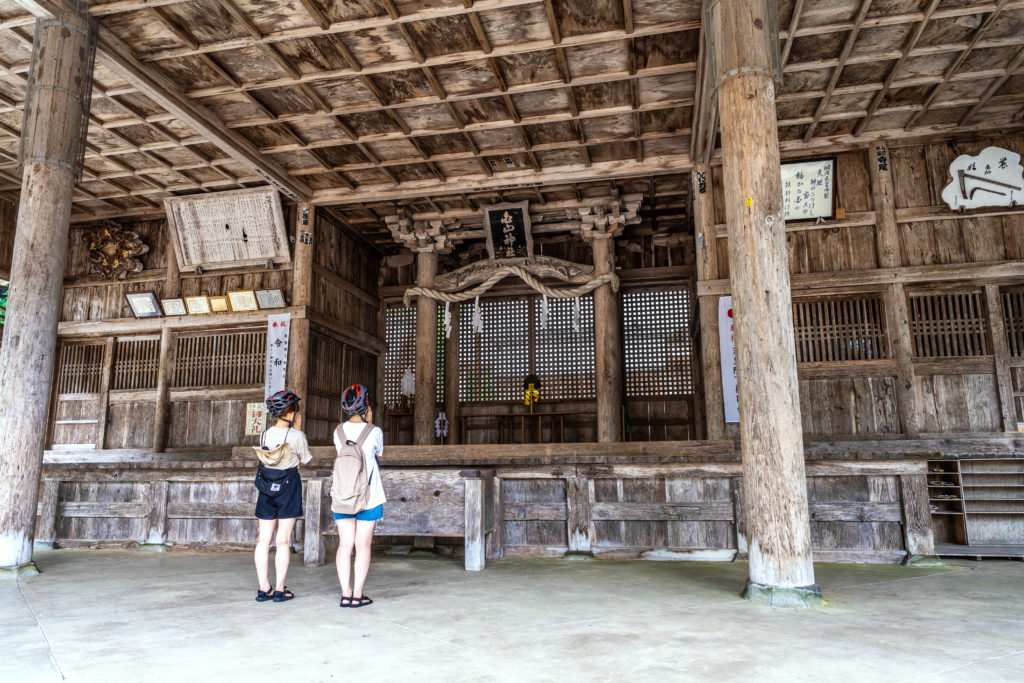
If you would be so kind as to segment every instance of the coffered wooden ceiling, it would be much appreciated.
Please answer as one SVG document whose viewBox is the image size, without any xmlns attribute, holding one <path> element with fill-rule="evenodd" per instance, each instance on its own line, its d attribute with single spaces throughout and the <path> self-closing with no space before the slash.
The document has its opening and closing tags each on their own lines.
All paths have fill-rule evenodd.
<svg viewBox="0 0 1024 683">
<path fill-rule="evenodd" d="M 362 230 L 385 229 L 379 218 L 402 204 L 415 211 L 468 210 L 503 192 L 550 204 L 615 183 L 623 193 L 645 188 L 656 194 L 660 175 L 672 194 L 695 158 L 714 156 L 715 137 L 711 87 L 702 87 L 704 43 L 699 0 L 100 0 L 91 7 L 101 24 L 85 176 L 76 191 L 75 218 L 153 213 L 168 195 L 229 189 L 275 181 L 290 193 L 327 205 Z M 877 137 L 920 137 L 1024 127 L 1024 0 L 779 0 L 779 27 L 784 79 L 778 95 L 779 136 L 786 154 L 867 144 Z M 0 0 L 0 190 L 10 198 L 19 190 L 16 161 L 34 12 L 46 11 L 49 0 Z"/>
</svg>

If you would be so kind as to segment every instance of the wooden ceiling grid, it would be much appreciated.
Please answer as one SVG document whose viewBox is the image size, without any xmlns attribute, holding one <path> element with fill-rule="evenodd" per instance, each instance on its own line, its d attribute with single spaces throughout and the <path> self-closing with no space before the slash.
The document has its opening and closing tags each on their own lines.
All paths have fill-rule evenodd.
<svg viewBox="0 0 1024 683">
<path fill-rule="evenodd" d="M 661 193 L 659 175 L 681 197 L 647 197 L 647 208 L 686 204 L 684 172 L 699 158 L 713 158 L 716 133 L 713 86 L 705 76 L 701 0 L 102 0 L 91 7 L 120 61 L 98 57 L 85 174 L 75 193 L 75 219 L 158 211 L 167 196 L 264 184 L 256 165 L 324 205 L 372 239 L 388 235 L 381 217 L 402 207 L 415 213 L 472 212 L 492 199 L 529 199 L 539 205 L 584 199 L 615 185 L 622 192 Z M 1024 0 L 779 0 L 783 84 L 778 89 L 779 132 L 784 153 L 866 143 L 877 137 L 917 137 L 1024 126 Z M 0 193 L 12 198 L 19 190 L 16 161 L 34 18 L 25 8 L 45 7 L 48 0 L 0 0 Z M 540 210 L 541 225 L 557 215 Z"/>
</svg>

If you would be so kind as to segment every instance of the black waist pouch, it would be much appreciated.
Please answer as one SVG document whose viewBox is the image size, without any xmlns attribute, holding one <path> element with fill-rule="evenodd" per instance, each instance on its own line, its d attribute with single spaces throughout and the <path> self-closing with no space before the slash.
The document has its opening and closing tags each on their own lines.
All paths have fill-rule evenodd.
<svg viewBox="0 0 1024 683">
<path fill-rule="evenodd" d="M 298 467 L 285 470 L 277 470 L 265 467 L 261 463 L 258 468 L 254 483 L 259 492 L 267 496 L 272 497 L 279 495 L 295 484 L 299 479 Z"/>
</svg>

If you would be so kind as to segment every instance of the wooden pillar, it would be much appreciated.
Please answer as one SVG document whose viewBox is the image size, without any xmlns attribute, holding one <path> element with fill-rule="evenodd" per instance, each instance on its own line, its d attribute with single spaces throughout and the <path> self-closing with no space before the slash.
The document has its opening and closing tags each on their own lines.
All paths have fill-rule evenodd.
<svg viewBox="0 0 1024 683">
<path fill-rule="evenodd" d="M 989 331 L 992 341 L 992 350 L 995 366 L 996 385 L 1000 401 L 1000 410 L 1003 432 L 1016 432 L 1016 415 L 1011 374 L 1009 366 L 1009 350 L 1001 297 L 998 285 L 986 285 L 985 290 L 987 314 L 989 325 Z"/>
<path fill-rule="evenodd" d="M 923 472 L 918 474 L 900 475 L 899 480 L 903 513 L 903 527 L 905 547 L 907 552 L 906 564 L 917 563 L 926 558 L 935 558 L 935 547 L 927 484 L 927 474 Z"/>
<path fill-rule="evenodd" d="M 316 567 L 324 564 L 326 556 L 326 550 L 323 540 L 321 526 L 322 508 L 324 500 L 324 478 L 317 477 L 309 480 L 306 484 L 306 498 L 305 505 L 303 551 L 304 567 Z"/>
<path fill-rule="evenodd" d="M 891 171 L 891 165 L 888 148 L 884 142 L 878 140 L 868 151 L 868 163 L 873 201 L 876 219 L 876 248 L 878 268 L 893 268 L 901 265 L 901 255 L 898 227 L 896 218 L 894 186 Z"/>
<path fill-rule="evenodd" d="M 622 438 L 621 416 L 623 391 L 622 372 L 622 314 L 617 293 L 612 291 L 611 284 L 606 283 L 594 290 L 595 351 L 596 369 L 597 437 L 598 442 L 619 442 Z M 594 275 L 598 276 L 614 272 L 615 268 L 613 235 L 609 234 L 593 238 Z"/>
<path fill-rule="evenodd" d="M 145 519 L 146 534 L 140 549 L 155 551 L 166 551 L 168 516 L 168 497 L 170 481 L 165 480 L 150 481 L 150 510 Z"/>
<path fill-rule="evenodd" d="M 311 301 L 314 232 L 315 226 L 314 207 L 306 203 L 299 203 L 296 212 L 295 243 L 292 277 L 292 305 L 303 309 L 293 316 L 289 335 L 287 388 L 303 399 L 303 408 L 309 408 L 308 391 L 309 369 L 311 359 L 309 355 L 310 333 L 310 325 L 306 313 Z"/>
<path fill-rule="evenodd" d="M 95 448 L 100 451 L 104 448 L 108 417 L 114 358 L 115 338 L 109 337 L 105 340 L 101 380 L 101 384 L 97 400 L 98 404 L 97 429 L 96 433 Z"/>
<path fill-rule="evenodd" d="M 414 445 L 429 445 L 435 442 L 434 428 L 436 401 L 437 349 L 437 331 L 436 300 L 421 295 L 417 300 L 416 357 L 415 374 L 414 429 Z M 433 288 L 437 270 L 437 254 L 432 252 L 418 252 L 417 257 L 417 286 Z"/>
<path fill-rule="evenodd" d="M 62 8 L 56 18 L 37 20 L 36 44 L 30 69 L 34 86 L 27 95 L 22 133 L 22 184 L 10 278 L 11 284 L 0 364 L 0 441 L 3 445 L 0 472 L 0 565 L 7 575 L 35 571 L 31 563 L 33 538 L 54 361 L 73 187 L 81 167 L 92 80 L 92 56 L 95 46 L 95 22 L 89 20 L 87 4 L 82 15 Z"/>
<path fill-rule="evenodd" d="M 782 206 L 781 177 L 771 53 L 778 37 L 770 32 L 771 22 L 767 0 L 737 0 L 716 3 L 712 9 L 710 38 L 715 54 L 719 98 L 732 300 L 734 317 L 749 566 L 749 577 L 744 597 L 758 603 L 805 605 L 821 603 L 820 591 L 814 581 L 786 242 Z"/>
<path fill-rule="evenodd" d="M 485 485 L 489 482 L 485 478 L 477 477 L 466 477 L 464 481 L 465 491 L 464 505 L 465 541 L 465 570 L 470 571 L 479 571 L 484 569 L 486 560 L 485 551 L 485 528 L 484 511 L 487 503 Z"/>
<path fill-rule="evenodd" d="M 903 284 L 890 284 L 884 295 L 885 320 L 890 356 L 897 364 L 896 389 L 897 408 L 900 419 L 902 433 L 915 438 L 920 431 L 915 386 L 915 370 L 912 362 L 913 352 L 906 295 Z"/>
<path fill-rule="evenodd" d="M 170 387 L 173 382 L 173 371 L 175 363 L 175 347 L 176 335 L 168 328 L 162 328 L 158 360 L 157 391 L 154 422 L 154 434 L 153 451 L 157 453 L 164 451 L 166 447 L 170 417 Z"/>
<path fill-rule="evenodd" d="M 720 361 L 720 349 L 718 335 L 718 296 L 701 296 L 698 300 L 701 341 L 700 346 L 703 399 L 706 424 L 706 438 L 711 440 L 724 439 L 726 434 Z M 697 282 L 718 279 L 717 246 L 712 195 L 710 166 L 705 165 L 695 166 L 692 176 L 693 214 L 696 243 Z"/>
<path fill-rule="evenodd" d="M 458 396 L 459 386 L 459 304 L 451 304 L 451 335 L 446 339 L 445 348 L 445 411 L 450 424 L 446 444 L 459 444 L 459 436 L 457 428 L 459 404 Z"/>
</svg>

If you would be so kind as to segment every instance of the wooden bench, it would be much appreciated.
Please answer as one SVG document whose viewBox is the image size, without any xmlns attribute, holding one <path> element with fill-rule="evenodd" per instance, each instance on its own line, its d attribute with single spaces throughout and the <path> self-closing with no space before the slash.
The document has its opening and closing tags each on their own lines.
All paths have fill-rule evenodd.
<svg viewBox="0 0 1024 683">
<path fill-rule="evenodd" d="M 500 557 L 500 544 L 488 542 L 501 518 L 494 510 L 496 481 L 492 471 L 445 469 L 385 469 L 382 474 L 387 501 L 384 507 L 384 518 L 377 523 L 376 535 L 427 537 L 463 537 L 465 541 L 465 570 L 483 570 L 486 558 Z M 330 476 L 317 476 L 306 481 L 306 499 L 304 543 L 304 564 L 309 567 L 324 565 L 326 552 L 324 535 L 336 535 L 336 528 L 330 508 L 331 502 L 324 489 Z"/>
</svg>

